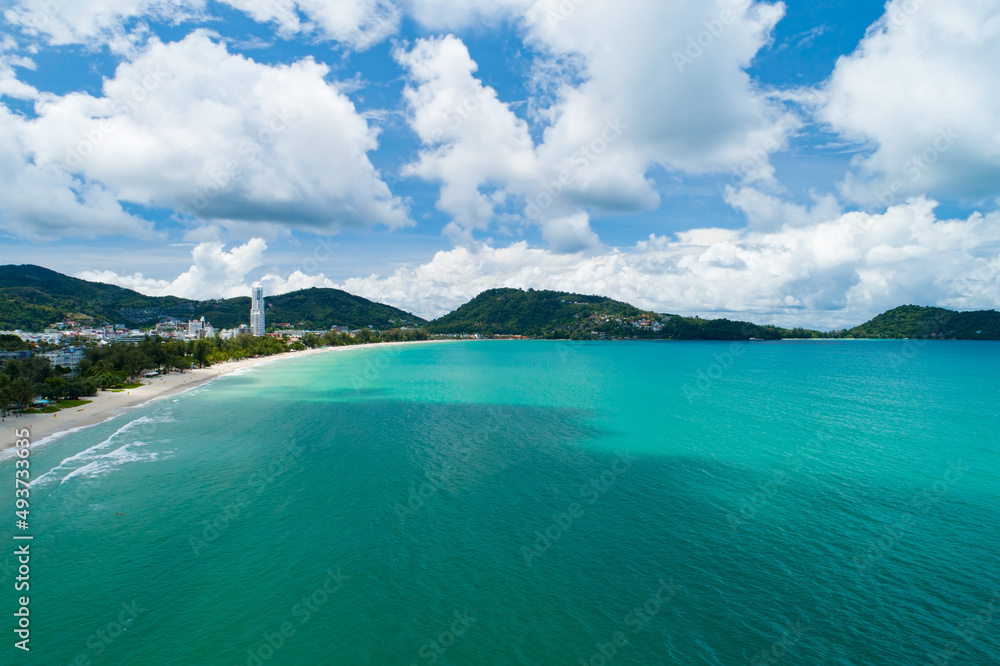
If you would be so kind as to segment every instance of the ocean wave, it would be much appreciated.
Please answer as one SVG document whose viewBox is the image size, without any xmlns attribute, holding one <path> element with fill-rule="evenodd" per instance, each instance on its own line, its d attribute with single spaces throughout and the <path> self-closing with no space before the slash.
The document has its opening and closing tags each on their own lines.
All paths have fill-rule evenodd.
<svg viewBox="0 0 1000 666">
<path fill-rule="evenodd" d="M 91 462 L 72 471 L 60 481 L 60 485 L 64 484 L 72 478 L 79 477 L 94 478 L 111 471 L 115 468 L 128 463 L 137 462 L 150 462 L 160 460 L 169 457 L 170 452 L 147 452 L 135 451 L 134 448 L 146 446 L 149 442 L 139 441 L 126 443 L 117 449 L 99 457 Z"/>
<path fill-rule="evenodd" d="M 139 426 L 173 421 L 169 415 L 152 416 L 148 415 L 134 419 L 123 425 L 103 441 L 64 459 L 52 469 L 37 477 L 30 483 L 31 487 L 42 486 L 52 481 L 59 476 L 60 471 L 73 467 L 78 463 L 88 462 L 107 454 L 100 453 L 113 445 L 120 437 Z M 120 447 L 116 452 L 125 447 Z"/>
<path fill-rule="evenodd" d="M 85 429 L 97 426 L 118 417 L 118 414 L 113 414 L 101 421 L 96 423 L 78 426 L 65 430 L 50 434 L 37 441 L 32 442 L 31 447 L 32 451 L 36 450 L 44 445 L 49 444 L 67 435 L 75 433 Z M 16 455 L 16 448 L 12 447 L 6 449 L 0 450 L 0 464 Z"/>
</svg>

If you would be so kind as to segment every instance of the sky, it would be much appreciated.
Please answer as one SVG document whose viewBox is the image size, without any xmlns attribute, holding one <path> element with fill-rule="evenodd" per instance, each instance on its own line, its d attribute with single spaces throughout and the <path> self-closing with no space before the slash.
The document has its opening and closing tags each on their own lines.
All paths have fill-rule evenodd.
<svg viewBox="0 0 1000 666">
<path fill-rule="evenodd" d="M 452 310 L 487 288 L 506 286 L 604 295 L 660 312 L 830 329 L 856 325 L 889 308 L 909 303 L 965 310 L 997 308 L 1000 298 L 1000 0 L 801 1 L 701 0 L 131 0 L 0 0 L 0 263 L 29 263 L 150 294 L 204 299 L 247 295 L 255 282 L 271 295 L 308 287 L 334 287 L 431 318 Z"/>
</svg>

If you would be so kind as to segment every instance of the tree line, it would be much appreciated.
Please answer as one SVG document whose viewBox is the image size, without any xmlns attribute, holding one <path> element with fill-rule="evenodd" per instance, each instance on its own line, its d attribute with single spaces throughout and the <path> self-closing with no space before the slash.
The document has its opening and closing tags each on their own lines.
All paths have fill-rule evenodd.
<svg viewBox="0 0 1000 666">
<path fill-rule="evenodd" d="M 195 367 L 205 368 L 220 362 L 266 356 L 310 348 L 424 340 L 429 339 L 428 332 L 418 329 L 377 331 L 362 328 L 353 335 L 329 331 L 322 334 L 307 333 L 300 340 L 289 345 L 277 338 L 242 335 L 226 340 L 217 337 L 187 341 L 163 338 L 159 336 L 148 337 L 136 344 L 119 342 L 101 346 L 88 346 L 75 372 L 60 366 L 52 366 L 47 358 L 36 356 L 21 360 L 10 360 L 0 366 L 0 416 L 24 411 L 40 397 L 52 400 L 72 400 L 94 395 L 100 390 L 116 389 L 137 381 L 147 372 L 187 371 Z"/>
</svg>

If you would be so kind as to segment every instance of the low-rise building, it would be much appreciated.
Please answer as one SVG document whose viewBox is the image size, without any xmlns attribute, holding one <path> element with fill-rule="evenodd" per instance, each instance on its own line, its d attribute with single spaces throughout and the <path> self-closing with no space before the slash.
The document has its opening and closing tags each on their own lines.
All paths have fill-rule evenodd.
<svg viewBox="0 0 1000 666">
<path fill-rule="evenodd" d="M 61 366 L 75 369 L 84 357 L 84 349 L 75 347 L 66 348 L 42 353 L 40 355 L 48 359 L 52 366 Z"/>
<path fill-rule="evenodd" d="M 242 323 L 239 327 L 232 329 L 225 329 L 220 331 L 219 336 L 222 340 L 228 340 L 244 334 L 249 334 L 250 330 L 248 326 Z"/>
<path fill-rule="evenodd" d="M 21 350 L 17 351 L 0 351 L 0 364 L 12 360 L 25 360 L 32 357 L 35 353 L 31 350 Z"/>
<path fill-rule="evenodd" d="M 194 339 L 209 338 L 215 336 L 215 331 L 211 324 L 205 321 L 204 315 L 198 320 L 189 320 L 187 327 L 187 339 Z"/>
</svg>

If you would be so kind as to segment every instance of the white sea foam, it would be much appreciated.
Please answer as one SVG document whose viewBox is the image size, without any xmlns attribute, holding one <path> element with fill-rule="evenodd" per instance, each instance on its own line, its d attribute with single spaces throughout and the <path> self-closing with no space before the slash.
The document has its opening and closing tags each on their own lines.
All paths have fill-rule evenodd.
<svg viewBox="0 0 1000 666">
<path fill-rule="evenodd" d="M 78 432 L 84 429 L 93 427 L 118 417 L 118 415 L 112 415 L 97 423 L 80 426 L 54 433 L 32 443 L 31 447 L 33 451 L 66 435 Z M 12 447 L 0 451 L 0 463 L 16 455 L 16 449 Z"/>
<path fill-rule="evenodd" d="M 64 484 L 72 478 L 77 477 L 95 478 L 125 464 L 135 462 L 148 462 L 161 460 L 171 452 L 146 452 L 138 451 L 134 449 L 146 446 L 149 442 L 136 441 L 125 444 L 117 449 L 101 456 L 89 463 L 72 471 L 60 481 L 60 485 Z"/>
<path fill-rule="evenodd" d="M 31 482 L 31 486 L 44 485 L 50 482 L 59 476 L 60 472 L 75 466 L 79 463 L 88 463 L 107 454 L 100 453 L 109 448 L 121 436 L 138 426 L 169 421 L 169 416 L 163 417 L 142 416 L 127 423 L 122 426 L 103 441 L 64 459 L 57 465 Z M 116 452 L 126 447 L 120 447 Z"/>
</svg>

